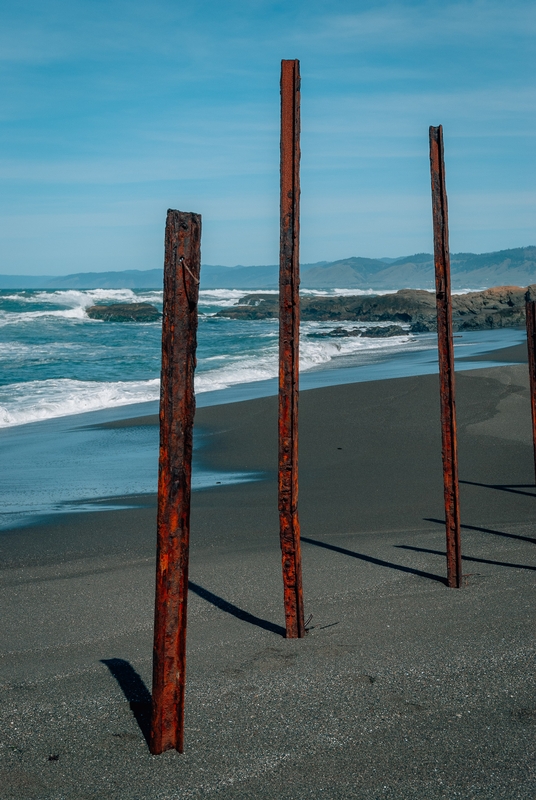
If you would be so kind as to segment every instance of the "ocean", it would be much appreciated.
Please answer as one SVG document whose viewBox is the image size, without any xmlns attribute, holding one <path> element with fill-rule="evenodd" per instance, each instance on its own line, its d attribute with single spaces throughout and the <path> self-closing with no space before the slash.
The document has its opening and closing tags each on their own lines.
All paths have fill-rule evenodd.
<svg viewBox="0 0 536 800">
<path fill-rule="evenodd" d="M 100 290 L 84 291 L 70 290 L 48 291 L 0 292 L 0 358 L 1 362 L 0 427 L 9 426 L 121 405 L 155 400 L 159 398 L 160 323 L 134 324 L 108 323 L 89 319 L 84 309 L 96 303 L 127 302 L 149 302 L 162 309 L 162 291 Z M 200 293 L 196 390 L 198 394 L 271 379 L 277 375 L 278 326 L 276 320 L 240 321 L 216 317 L 216 312 L 237 302 L 247 292 L 235 290 L 207 290 Z M 407 336 L 386 340 L 308 338 L 309 333 L 333 329 L 333 323 L 303 323 L 302 328 L 301 367 L 303 371 L 320 368 L 344 357 L 405 351 L 432 345 Z"/>
<path fill-rule="evenodd" d="M 0 528 L 5 530 L 62 512 L 127 507 L 131 496 L 152 493 L 157 487 L 158 431 L 155 426 L 111 428 L 102 425 L 113 420 L 158 411 L 161 334 L 160 323 L 116 323 L 90 320 L 85 310 L 95 303 L 148 302 L 162 308 L 162 291 L 97 290 L 0 291 L 0 457 L 5 478 L 0 496 Z M 278 320 L 233 320 L 215 316 L 218 311 L 233 304 L 251 290 L 212 289 L 200 292 L 196 388 L 197 406 L 244 400 L 277 393 Z M 351 382 L 437 372 L 437 342 L 434 334 L 404 335 L 383 339 L 360 337 L 314 337 L 337 326 L 332 322 L 303 322 L 301 327 L 300 364 L 302 389 Z M 455 339 L 456 356 L 473 356 L 523 341 L 524 332 L 514 329 L 465 333 Z M 194 464 L 194 488 L 229 482 L 258 479 L 258 474 L 211 473 L 202 466 L 203 432 L 196 433 Z M 305 293 L 310 294 L 360 294 L 355 289 Z M 458 362 L 460 368 L 478 368 L 478 362 Z M 367 328 L 369 324 L 351 323 L 351 327 Z"/>
</svg>

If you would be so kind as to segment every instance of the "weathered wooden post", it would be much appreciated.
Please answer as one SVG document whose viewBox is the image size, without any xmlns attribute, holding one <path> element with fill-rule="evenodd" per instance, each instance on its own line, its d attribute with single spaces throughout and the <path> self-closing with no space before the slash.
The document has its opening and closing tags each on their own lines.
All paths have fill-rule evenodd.
<svg viewBox="0 0 536 800">
<path fill-rule="evenodd" d="M 300 531 L 298 512 L 298 406 L 299 384 L 299 235 L 300 165 L 300 76 L 298 60 L 283 60 L 281 66 L 281 153 L 280 176 L 280 255 L 279 304 L 279 467 L 278 498 L 284 591 L 284 600 L 287 638 L 302 638 L 305 634 L 302 583 Z"/>
<path fill-rule="evenodd" d="M 434 244 L 439 363 L 443 470 L 446 526 L 447 582 L 449 587 L 462 587 L 462 568 L 458 473 L 454 359 L 451 294 L 447 195 L 446 190 L 442 126 L 431 127 L 429 131 Z"/>
<path fill-rule="evenodd" d="M 194 382 L 200 262 L 201 215 L 170 210 L 167 214 L 165 242 L 160 419 L 160 442 L 158 496 L 156 586 L 153 658 L 153 678 L 150 750 L 154 755 L 173 748 L 183 753 L 189 539 L 192 441 L 195 406 Z"/>
<path fill-rule="evenodd" d="M 526 321 L 527 339 L 531 402 L 533 434 L 534 457 L 535 463 L 535 477 L 536 475 L 536 286 L 530 286 L 525 296 L 526 302 Z"/>
</svg>

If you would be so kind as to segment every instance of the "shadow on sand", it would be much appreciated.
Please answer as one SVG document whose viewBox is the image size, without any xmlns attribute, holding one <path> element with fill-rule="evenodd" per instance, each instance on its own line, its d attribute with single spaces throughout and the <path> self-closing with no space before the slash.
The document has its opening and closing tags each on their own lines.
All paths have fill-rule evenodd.
<svg viewBox="0 0 536 800">
<path fill-rule="evenodd" d="M 108 669 L 119 685 L 127 701 L 147 744 L 149 745 L 151 714 L 151 695 L 143 680 L 129 662 L 123 659 L 114 658 L 100 660 Z"/>
<path fill-rule="evenodd" d="M 465 530 L 469 530 L 486 533 L 508 538 L 516 539 L 521 541 L 525 541 L 536 544 L 536 539 L 516 534 L 508 533 L 491 529 L 465 524 L 461 524 L 461 528 Z M 434 518 L 425 518 L 425 521 L 433 522 L 445 526 L 445 520 L 442 520 Z"/>
<path fill-rule="evenodd" d="M 510 568 L 521 569 L 536 571 L 536 566 L 531 566 L 499 561 L 492 560 L 462 555 L 462 560 L 485 564 L 501 566 Z M 395 545 L 396 548 L 437 555 L 446 558 L 446 552 L 406 545 Z"/>
<path fill-rule="evenodd" d="M 442 577 L 438 575 L 402 565 L 386 561 L 370 556 L 362 554 L 331 544 L 301 536 L 301 541 L 310 544 L 327 549 L 370 563 L 380 566 L 412 574 L 431 580 L 439 582 L 445 585 L 447 584 L 446 578 Z"/>
<path fill-rule="evenodd" d="M 462 484 L 497 490 L 507 492 L 523 495 L 536 498 L 536 493 L 534 492 L 522 491 L 525 489 L 535 489 L 534 484 L 507 485 L 499 484 L 488 484 L 464 480 L 460 480 L 459 483 Z"/>
<path fill-rule="evenodd" d="M 208 590 L 189 580 L 189 589 L 200 597 L 226 613 L 230 614 L 241 620 L 257 626 L 272 633 L 285 637 L 286 633 L 284 628 L 267 620 L 258 617 L 246 611 L 227 601 Z"/>
</svg>

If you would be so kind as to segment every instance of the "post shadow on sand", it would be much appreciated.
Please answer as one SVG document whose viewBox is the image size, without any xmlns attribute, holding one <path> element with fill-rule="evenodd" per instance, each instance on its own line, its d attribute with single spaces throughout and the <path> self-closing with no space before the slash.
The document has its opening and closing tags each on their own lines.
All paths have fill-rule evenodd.
<svg viewBox="0 0 536 800">
<path fill-rule="evenodd" d="M 506 485 L 507 484 L 487 484 L 473 481 L 461 480 L 458 483 L 472 486 L 476 486 L 486 488 L 518 494 L 536 498 L 536 493 L 534 492 L 523 491 L 523 489 L 534 489 L 536 485 L 532 484 Z"/>
<path fill-rule="evenodd" d="M 149 745 L 151 714 L 151 695 L 142 678 L 127 660 L 116 658 L 102 659 L 101 661 L 108 669 L 119 685 L 127 701 L 147 744 Z"/>
<path fill-rule="evenodd" d="M 141 677 L 127 660 L 117 658 L 100 660 L 105 665 L 120 686 L 147 744 L 149 744 L 151 716 L 151 694 Z M 285 637 L 286 632 L 283 627 L 258 617 L 249 613 L 193 582 L 189 580 L 189 590 L 221 610 L 232 615 L 241 620 L 257 626 L 272 633 Z"/>
<path fill-rule="evenodd" d="M 518 569 L 522 569 L 536 571 L 536 566 L 523 565 L 480 558 L 463 555 L 461 560 L 500 566 Z M 444 551 L 440 551 L 412 546 L 406 545 L 394 545 L 396 548 L 425 553 L 446 557 L 446 553 Z"/>
<path fill-rule="evenodd" d="M 446 578 L 438 575 L 403 565 L 390 562 L 370 556 L 362 554 L 335 545 L 301 536 L 301 542 L 307 543 L 343 554 L 369 563 L 403 572 L 412 574 L 447 585 Z"/>
<path fill-rule="evenodd" d="M 525 541 L 536 544 L 536 539 L 529 537 L 495 530 L 482 527 L 465 524 L 461 524 L 461 529 L 471 530 L 479 532 L 487 533 L 508 538 L 516 539 L 521 541 Z M 444 526 L 446 521 L 434 518 L 423 518 L 427 521 L 436 523 Z"/>
<path fill-rule="evenodd" d="M 286 636 L 285 628 L 276 624 L 256 616 L 227 601 L 208 590 L 189 580 L 189 590 L 221 610 L 241 620 L 257 626 L 270 632 L 275 633 L 283 637 Z"/>
</svg>

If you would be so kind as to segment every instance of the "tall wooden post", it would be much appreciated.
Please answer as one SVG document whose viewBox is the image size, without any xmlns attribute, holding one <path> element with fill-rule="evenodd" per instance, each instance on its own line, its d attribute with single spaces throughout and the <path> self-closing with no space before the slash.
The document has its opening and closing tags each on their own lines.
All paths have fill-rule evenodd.
<svg viewBox="0 0 536 800">
<path fill-rule="evenodd" d="M 526 323 L 530 388 L 533 434 L 534 457 L 535 463 L 535 477 L 536 475 L 536 286 L 530 286 L 526 294 Z"/>
<path fill-rule="evenodd" d="M 279 468 L 278 497 L 284 592 L 284 600 L 287 638 L 300 638 L 305 635 L 302 584 L 300 534 L 298 511 L 298 406 L 299 384 L 299 244 L 300 156 L 300 77 L 298 60 L 283 60 L 281 67 L 281 118 L 280 215 L 279 346 Z"/>
<path fill-rule="evenodd" d="M 447 195 L 446 190 L 442 126 L 430 128 L 430 153 L 434 246 L 440 387 L 443 471 L 446 527 L 447 581 L 449 587 L 462 587 L 462 570 L 457 447 L 455 396 L 455 381 L 451 293 Z"/>
<path fill-rule="evenodd" d="M 201 215 L 168 210 L 165 237 L 164 286 L 160 415 L 160 442 L 158 496 L 156 586 L 153 659 L 153 680 L 150 749 L 154 755 L 173 748 L 183 753 L 184 739 L 184 708 L 190 509 L 192 440 L 195 406 L 194 381 L 200 260 Z"/>
</svg>

